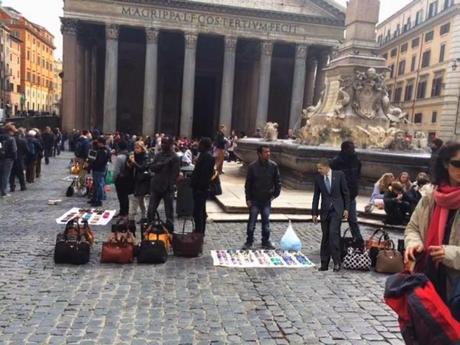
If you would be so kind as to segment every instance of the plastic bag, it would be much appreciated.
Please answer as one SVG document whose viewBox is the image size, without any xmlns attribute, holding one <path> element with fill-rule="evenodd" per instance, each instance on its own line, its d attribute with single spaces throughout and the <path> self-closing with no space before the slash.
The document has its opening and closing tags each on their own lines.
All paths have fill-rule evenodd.
<svg viewBox="0 0 460 345">
<path fill-rule="evenodd" d="M 295 232 L 292 226 L 291 221 L 289 221 L 289 224 L 287 229 L 280 242 L 280 246 L 282 250 L 289 251 L 300 251 L 302 247 L 302 245 L 301 241 Z"/>
<path fill-rule="evenodd" d="M 113 184 L 113 174 L 112 170 L 108 170 L 105 177 L 105 183 L 106 185 L 110 185 Z"/>
</svg>

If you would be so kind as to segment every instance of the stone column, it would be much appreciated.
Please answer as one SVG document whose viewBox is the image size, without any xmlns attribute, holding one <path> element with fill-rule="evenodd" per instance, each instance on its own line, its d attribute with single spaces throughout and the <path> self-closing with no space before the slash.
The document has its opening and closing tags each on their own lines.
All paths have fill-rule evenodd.
<svg viewBox="0 0 460 345">
<path fill-rule="evenodd" d="M 315 76 L 317 68 L 317 60 L 309 57 L 307 60 L 307 68 L 306 79 L 304 95 L 304 108 L 308 108 L 306 107 L 313 105 L 314 92 L 315 84 Z"/>
<path fill-rule="evenodd" d="M 229 132 L 230 133 L 232 125 L 232 118 L 233 96 L 234 90 L 235 68 L 236 49 L 237 39 L 233 37 L 225 37 L 225 47 L 223 69 L 223 73 L 221 94 L 220 115 L 220 121 L 219 125 L 225 125 Z"/>
<path fill-rule="evenodd" d="M 273 47 L 273 43 L 268 41 L 262 42 L 261 47 L 260 75 L 259 80 L 258 98 L 256 120 L 256 128 L 262 129 L 267 121 L 268 113 L 269 99 L 270 81 L 271 67 Z"/>
<path fill-rule="evenodd" d="M 63 70 L 62 93 L 62 126 L 65 131 L 70 131 L 76 127 L 75 124 L 77 115 L 76 112 L 76 66 L 77 44 L 77 26 L 78 22 L 76 20 L 65 18 L 61 18 L 62 24 L 61 29 L 63 36 Z"/>
<path fill-rule="evenodd" d="M 307 46 L 303 44 L 298 44 L 296 47 L 293 84 L 291 99 L 289 127 L 293 129 L 299 128 L 300 122 L 300 118 L 303 105 L 303 101 L 305 84 L 306 64 Z"/>
<path fill-rule="evenodd" d="M 106 48 L 105 71 L 104 94 L 103 133 L 111 133 L 116 130 L 117 110 L 117 93 L 118 59 L 118 44 L 119 26 L 112 24 L 107 26 L 106 27 Z"/>
<path fill-rule="evenodd" d="M 87 129 L 91 129 L 91 113 L 90 115 L 91 109 L 91 97 L 92 93 L 91 84 L 91 47 L 84 47 L 84 75 L 85 73 L 84 82 L 84 122 L 83 127 Z"/>
<path fill-rule="evenodd" d="M 329 57 L 329 51 L 324 51 L 320 53 L 320 55 L 318 61 L 316 76 L 314 92 L 314 96 L 313 103 L 316 105 L 320 99 L 321 98 L 321 94 L 324 88 L 325 84 L 325 77 L 326 75 L 324 69 L 327 65 L 327 64 Z"/>
<path fill-rule="evenodd" d="M 182 95 L 180 130 L 180 135 L 191 138 L 192 134 L 193 124 L 194 92 L 195 84 L 196 51 L 198 34 L 193 33 L 185 33 L 185 46 L 184 67 L 183 72 Z"/>
<path fill-rule="evenodd" d="M 90 60 L 91 58 L 90 66 L 91 64 L 90 87 L 91 91 L 90 104 L 90 128 L 97 128 L 97 116 L 96 112 L 97 102 L 97 72 L 98 74 L 97 65 L 97 46 L 95 43 L 91 48 L 91 55 Z"/>
<path fill-rule="evenodd" d="M 144 93 L 143 118 L 143 122 L 142 131 L 144 135 L 150 135 L 154 134 L 156 122 L 157 80 L 158 45 L 158 37 L 159 31 L 154 28 L 146 28 L 146 45 L 145 68 Z"/>
</svg>

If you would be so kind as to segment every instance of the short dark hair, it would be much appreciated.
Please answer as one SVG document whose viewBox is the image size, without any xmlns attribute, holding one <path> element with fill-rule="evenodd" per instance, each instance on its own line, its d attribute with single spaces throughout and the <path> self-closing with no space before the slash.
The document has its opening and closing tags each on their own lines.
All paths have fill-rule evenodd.
<svg viewBox="0 0 460 345">
<path fill-rule="evenodd" d="M 341 147 L 341 151 L 347 152 L 353 148 L 355 147 L 354 142 L 350 140 L 345 140 L 347 141 L 342 142 Z"/>
<path fill-rule="evenodd" d="M 199 145 L 203 150 L 208 151 L 211 149 L 212 145 L 212 140 L 208 137 L 204 137 L 200 139 Z"/>
<path fill-rule="evenodd" d="M 434 174 L 433 184 L 438 186 L 449 182 L 449 178 L 448 171 L 445 165 L 449 164 L 451 158 L 455 156 L 460 149 L 460 143 L 456 142 L 449 142 L 444 145 L 439 149 L 436 161 L 434 167 Z"/>
<path fill-rule="evenodd" d="M 432 141 L 432 142 L 435 146 L 439 148 L 440 147 L 443 145 L 443 141 L 439 138 L 434 138 Z"/>
<path fill-rule="evenodd" d="M 320 165 L 327 167 L 330 167 L 330 162 L 329 160 L 325 158 L 321 158 L 318 162 L 317 164 Z"/>
<path fill-rule="evenodd" d="M 257 152 L 257 153 L 261 154 L 262 153 L 264 148 L 270 149 L 271 148 L 267 145 L 260 145 L 259 147 L 258 145 Z"/>
<path fill-rule="evenodd" d="M 128 147 L 127 142 L 123 140 L 119 142 L 118 141 L 117 147 L 118 145 L 118 149 L 119 151 L 126 150 Z"/>
</svg>

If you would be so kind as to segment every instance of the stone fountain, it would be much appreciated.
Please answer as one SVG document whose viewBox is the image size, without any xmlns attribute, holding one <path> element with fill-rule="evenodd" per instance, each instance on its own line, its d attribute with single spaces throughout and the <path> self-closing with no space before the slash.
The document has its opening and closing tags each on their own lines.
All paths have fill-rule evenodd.
<svg viewBox="0 0 460 345">
<path fill-rule="evenodd" d="M 363 165 L 362 174 L 363 186 L 370 186 L 385 172 L 399 173 L 407 170 L 414 179 L 418 172 L 428 170 L 429 155 L 426 151 L 427 141 L 423 133 L 415 133 L 415 140 L 410 144 L 406 139 L 406 133 L 413 133 L 413 127 L 402 110 L 391 105 L 385 83 L 385 74 L 388 70 L 384 59 L 376 55 L 375 26 L 378 20 L 379 8 L 379 0 L 351 0 L 348 4 L 346 20 L 346 40 L 335 52 L 326 70 L 326 82 L 319 102 L 314 106 L 309 107 L 300 114 L 302 126 L 296 130 L 297 141 L 277 140 L 277 124 L 267 123 L 264 129 L 264 139 L 247 138 L 239 140 L 236 153 L 246 164 L 256 158 L 256 147 L 265 142 L 271 147 L 272 157 L 280 166 L 283 173 L 285 183 L 294 187 L 309 185 L 312 181 L 311 175 L 315 173 L 317 161 L 322 158 L 332 158 L 338 154 L 341 143 L 345 140 L 353 140 Z"/>
</svg>

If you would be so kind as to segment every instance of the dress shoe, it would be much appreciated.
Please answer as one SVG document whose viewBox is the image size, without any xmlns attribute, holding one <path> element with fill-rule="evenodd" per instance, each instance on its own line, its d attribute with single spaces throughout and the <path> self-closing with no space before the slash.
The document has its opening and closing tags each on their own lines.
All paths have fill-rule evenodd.
<svg viewBox="0 0 460 345">
<path fill-rule="evenodd" d="M 270 241 L 266 241 L 262 242 L 262 248 L 268 250 L 272 250 L 276 249 L 275 245 Z"/>
<path fill-rule="evenodd" d="M 320 266 L 318 269 L 318 271 L 327 271 L 328 270 L 328 266 Z"/>
<path fill-rule="evenodd" d="M 247 242 L 242 246 L 241 250 L 249 250 L 251 249 L 253 244 L 251 242 Z"/>
<path fill-rule="evenodd" d="M 341 269 L 341 264 L 339 263 L 335 263 L 333 267 L 333 272 L 339 272 Z"/>
</svg>

